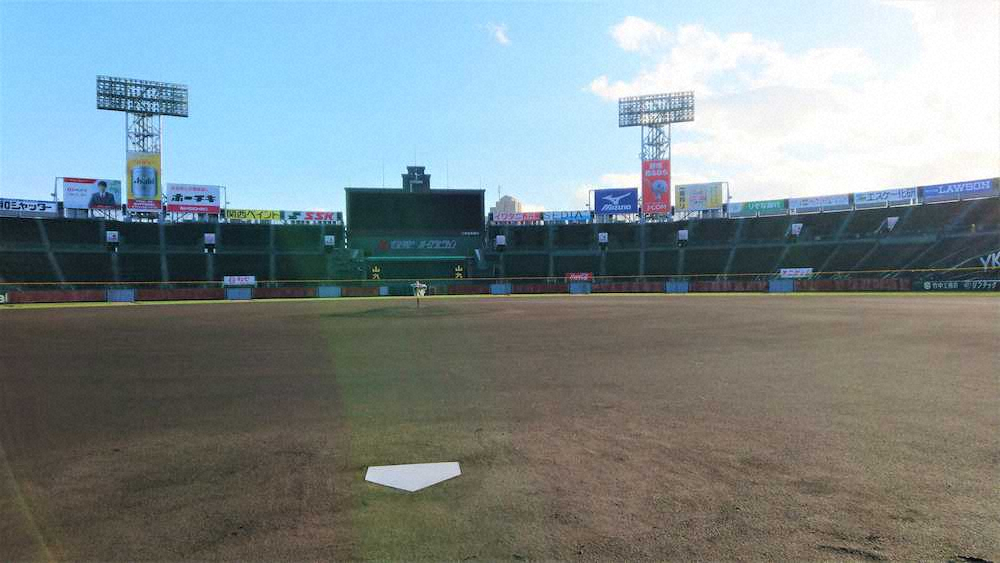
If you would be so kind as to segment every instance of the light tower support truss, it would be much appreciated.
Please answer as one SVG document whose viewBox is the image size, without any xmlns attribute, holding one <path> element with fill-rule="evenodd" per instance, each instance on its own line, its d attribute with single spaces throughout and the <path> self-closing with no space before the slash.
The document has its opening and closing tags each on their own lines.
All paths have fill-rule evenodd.
<svg viewBox="0 0 1000 563">
<path fill-rule="evenodd" d="M 97 88 L 97 109 L 122 112 L 126 114 L 126 151 L 160 153 L 162 141 L 162 116 L 188 117 L 188 89 L 186 85 L 106 76 L 97 76 L 96 84 Z"/>
<path fill-rule="evenodd" d="M 619 99 L 619 127 L 641 127 L 641 143 L 640 159 L 645 160 L 670 159 L 671 124 L 676 123 L 693 121 L 695 108 L 693 91 L 682 92 L 623 98 Z"/>
</svg>

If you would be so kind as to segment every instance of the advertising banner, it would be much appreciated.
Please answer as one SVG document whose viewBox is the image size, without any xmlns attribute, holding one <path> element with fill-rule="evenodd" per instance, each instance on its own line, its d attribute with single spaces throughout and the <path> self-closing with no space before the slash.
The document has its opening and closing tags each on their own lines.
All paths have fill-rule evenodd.
<svg viewBox="0 0 1000 563">
<path fill-rule="evenodd" d="M 127 152 L 127 205 L 130 210 L 157 212 L 161 210 L 162 204 L 161 171 L 161 155 L 157 153 L 135 152 Z"/>
<path fill-rule="evenodd" d="M 735 202 L 728 205 L 729 215 L 733 217 L 752 217 L 758 215 L 777 215 L 784 214 L 787 210 L 787 200 L 781 199 L 776 200 L 771 200 L 747 202 Z"/>
<path fill-rule="evenodd" d="M 677 198 L 676 205 L 677 211 L 700 211 L 721 208 L 724 200 L 723 189 L 723 183 L 719 182 L 708 183 L 681 185 L 677 185 Z"/>
<path fill-rule="evenodd" d="M 530 223 L 542 221 L 542 212 L 519 212 L 517 213 L 493 213 L 493 223 Z"/>
<path fill-rule="evenodd" d="M 542 217 L 545 222 L 566 223 L 586 223 L 590 222 L 590 215 L 589 211 L 579 210 L 581 211 L 551 211 L 543 212 Z"/>
<path fill-rule="evenodd" d="M 997 251 L 978 258 L 979 263 L 982 265 L 983 269 L 1000 268 L 1000 250 Z"/>
<path fill-rule="evenodd" d="M 922 187 L 923 197 L 923 201 L 927 202 L 946 201 L 952 201 L 962 199 L 981 197 L 986 197 L 995 193 L 992 179 L 984 179 L 972 181 L 952 183 L 939 185 L 928 186 Z"/>
<path fill-rule="evenodd" d="M 779 273 L 781 278 L 807 278 L 813 275 L 813 268 L 809 267 L 802 268 L 781 268 Z"/>
<path fill-rule="evenodd" d="M 281 212 L 278 210 L 265 210 L 237 209 L 227 208 L 225 211 L 225 216 L 227 220 L 253 221 L 277 221 L 281 220 Z"/>
<path fill-rule="evenodd" d="M 854 204 L 856 208 L 880 207 L 898 205 L 904 205 L 915 204 L 917 200 L 917 190 L 915 187 L 905 188 L 890 189 L 871 192 L 854 193 Z"/>
<path fill-rule="evenodd" d="M 593 281 L 593 272 L 570 272 L 565 274 L 565 281 L 568 282 Z"/>
<path fill-rule="evenodd" d="M 223 276 L 223 286 L 229 287 L 238 286 L 256 286 L 256 278 L 252 275 L 242 275 L 238 276 Z"/>
<path fill-rule="evenodd" d="M 342 224 L 343 220 L 342 212 L 324 211 L 281 211 L 282 219 L 287 222 L 325 223 Z"/>
<path fill-rule="evenodd" d="M 412 250 L 454 250 L 458 247 L 458 243 L 457 239 L 383 239 L 378 242 L 377 250 L 382 252 L 389 251 Z"/>
<path fill-rule="evenodd" d="M 665 214 L 670 213 L 670 160 L 647 160 L 642 162 L 642 211 L 647 214 Z"/>
<path fill-rule="evenodd" d="M 819 196 L 799 198 L 790 198 L 788 201 L 788 208 L 797 212 L 822 211 L 845 210 L 850 208 L 850 201 L 848 193 L 843 195 Z"/>
<path fill-rule="evenodd" d="M 181 213 L 204 213 L 216 215 L 220 213 L 220 198 L 221 188 L 216 186 L 169 183 L 167 187 L 167 211 Z"/>
<path fill-rule="evenodd" d="M 64 207 L 68 209 L 114 209 L 119 208 L 122 202 L 121 191 L 121 182 L 117 180 L 76 178 L 62 178 L 62 186 Z"/>
<path fill-rule="evenodd" d="M 595 190 L 595 213 L 603 215 L 624 214 L 631 214 L 638 213 L 638 188 L 625 188 L 623 189 L 601 189 Z"/>
<path fill-rule="evenodd" d="M 934 291 L 1000 291 L 1000 279 L 990 279 L 988 280 L 965 280 L 943 281 L 924 281 L 920 283 L 913 283 L 913 290 Z"/>
<path fill-rule="evenodd" d="M 31 217 L 55 217 L 58 213 L 58 203 L 51 201 L 0 198 L 0 216 Z"/>
</svg>

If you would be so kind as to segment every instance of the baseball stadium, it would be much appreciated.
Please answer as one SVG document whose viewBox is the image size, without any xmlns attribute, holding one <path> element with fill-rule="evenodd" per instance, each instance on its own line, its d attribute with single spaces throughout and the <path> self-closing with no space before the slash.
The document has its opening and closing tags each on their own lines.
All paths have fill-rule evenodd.
<svg viewBox="0 0 1000 563">
<path fill-rule="evenodd" d="M 1000 177 L 975 175 L 880 186 L 831 185 L 825 193 L 733 198 L 729 180 L 676 183 L 686 163 L 675 134 L 718 98 L 687 90 L 619 98 L 619 134 L 641 137 L 637 186 L 592 186 L 584 206 L 569 198 L 553 212 L 491 205 L 487 188 L 437 184 L 443 170 L 399 163 L 400 184 L 337 186 L 342 210 L 288 210 L 281 191 L 267 192 L 271 206 L 231 207 L 225 185 L 173 183 L 169 165 L 186 157 L 172 153 L 163 124 L 188 119 L 188 85 L 97 75 L 96 105 L 72 111 L 125 120 L 124 176 L 56 177 L 50 200 L 2 186 L 0 211 L 0 561 L 264 560 L 911 561 L 985 562 L 1000 559 Z"/>
</svg>

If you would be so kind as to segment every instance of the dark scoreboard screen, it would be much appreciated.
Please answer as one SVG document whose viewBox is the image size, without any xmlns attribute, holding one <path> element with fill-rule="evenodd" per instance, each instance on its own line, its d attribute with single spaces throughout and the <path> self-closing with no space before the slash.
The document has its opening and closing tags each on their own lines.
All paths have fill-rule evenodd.
<svg viewBox="0 0 1000 563">
<path fill-rule="evenodd" d="M 436 190 L 413 193 L 390 189 L 360 189 L 348 188 L 346 192 L 347 198 L 347 217 L 348 229 L 353 233 L 430 232 L 482 232 L 484 228 L 484 190 Z"/>
</svg>

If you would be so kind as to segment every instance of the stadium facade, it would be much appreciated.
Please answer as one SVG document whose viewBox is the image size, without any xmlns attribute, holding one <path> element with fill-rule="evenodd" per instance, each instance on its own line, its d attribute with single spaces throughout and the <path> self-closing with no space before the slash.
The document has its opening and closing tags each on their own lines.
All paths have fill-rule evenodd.
<svg viewBox="0 0 1000 563">
<path fill-rule="evenodd" d="M 137 295 L 162 296 L 181 288 L 195 296 L 219 296 L 226 276 L 253 276 L 255 297 L 276 296 L 407 294 L 414 278 L 431 282 L 430 293 L 532 292 L 566 292 L 585 284 L 587 291 L 689 291 L 804 289 L 963 289 L 969 284 L 937 285 L 937 281 L 1000 280 L 995 258 L 1000 252 L 1000 187 L 997 179 L 823 197 L 738 203 L 680 220 L 650 220 L 637 214 L 595 215 L 589 212 L 524 213 L 484 217 L 484 190 L 430 189 L 429 176 L 415 181 L 411 173 L 403 175 L 404 189 L 347 188 L 347 224 L 338 213 L 236 210 L 216 216 L 189 215 L 151 222 L 129 222 L 113 215 L 91 214 L 86 218 L 62 218 L 63 203 L 4 200 L 0 220 L 0 289 L 5 301 L 29 301 L 40 292 L 82 292 L 93 300 L 111 289 L 141 290 Z"/>
</svg>

